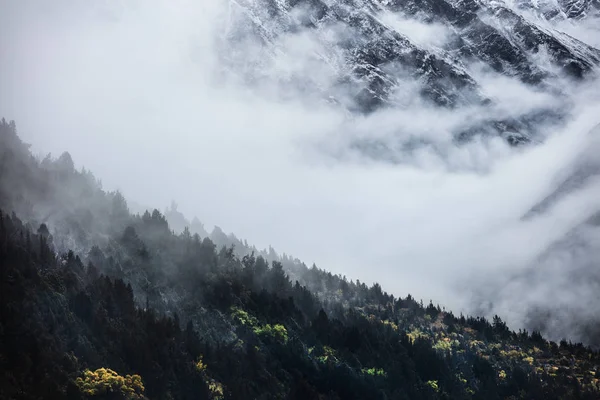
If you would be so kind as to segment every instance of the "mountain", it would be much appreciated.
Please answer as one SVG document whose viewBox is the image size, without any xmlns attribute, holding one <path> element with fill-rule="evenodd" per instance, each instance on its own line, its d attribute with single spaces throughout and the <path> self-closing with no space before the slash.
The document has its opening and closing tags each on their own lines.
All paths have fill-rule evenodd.
<svg viewBox="0 0 600 400">
<path fill-rule="evenodd" d="M 238 240 L 215 228 L 214 240 L 192 233 L 174 203 L 166 213 L 185 227 L 176 235 L 162 213 L 157 210 L 131 215 L 127 202 L 119 192 L 105 192 L 89 170 L 76 170 L 69 154 L 37 160 L 16 134 L 16 123 L 1 120 L 0 125 L 0 399 L 67 399 L 228 399 L 269 398 L 310 399 L 479 399 L 512 398 L 543 399 L 597 399 L 600 394 L 600 353 L 587 347 L 564 340 L 558 344 L 544 339 L 539 331 L 511 331 L 499 315 L 492 318 L 456 316 L 442 307 L 388 294 L 376 283 L 370 286 L 276 254 L 271 248 L 264 256 L 253 253 L 239 256 L 233 246 L 216 247 L 215 241 L 231 242 Z"/>
<path fill-rule="evenodd" d="M 545 18 L 549 20 L 559 20 L 572 19 L 579 20 L 593 17 L 597 17 L 600 13 L 600 3 L 595 0 L 584 0 L 566 1 L 562 0 L 554 2 L 550 1 L 534 2 L 525 1 L 516 3 L 520 9 L 526 9 L 535 11 L 540 14 Z"/>
<path fill-rule="evenodd" d="M 70 153 L 36 158 L 18 135 L 15 122 L 0 120 L 0 399 L 596 399 L 600 398 L 600 316 L 597 309 L 600 212 L 591 204 L 599 171 L 597 127 L 581 143 L 581 153 L 548 184 L 548 191 L 504 212 L 502 201 L 490 203 L 506 218 L 537 229 L 506 230 L 515 239 L 501 243 L 530 246 L 537 257 L 518 265 L 520 249 L 491 247 L 489 258 L 505 257 L 518 263 L 496 271 L 457 269 L 455 283 L 469 299 L 472 315 L 465 315 L 436 304 L 386 291 L 386 287 L 335 274 L 271 248 L 260 249 L 216 226 L 210 231 L 196 218 L 188 219 L 173 202 L 164 212 L 128 201 L 120 191 L 106 191 L 90 170 L 76 168 Z M 211 74 L 207 98 L 222 90 L 227 101 L 248 89 L 266 97 L 268 105 L 307 103 L 340 116 L 335 134 L 349 136 L 352 148 L 377 161 L 401 163 L 423 146 L 441 153 L 502 138 L 511 145 L 538 144 L 580 114 L 596 85 L 600 43 L 592 34 L 600 21 L 600 3 L 596 0 L 419 0 L 234 0 L 226 3 L 228 11 L 201 33 L 217 27 L 216 47 L 218 58 L 213 72 L 213 47 L 200 40 Z M 186 60 L 185 74 L 172 59 L 146 76 L 158 79 L 177 70 L 185 86 L 197 89 L 187 72 L 207 65 L 187 61 L 187 28 L 161 43 L 143 27 L 159 22 L 152 13 L 136 9 L 120 24 L 120 11 L 103 9 L 102 18 L 81 19 L 93 29 L 60 31 L 52 44 L 81 31 L 82 37 L 61 53 L 89 83 L 89 64 L 75 58 L 119 59 L 110 47 L 113 41 L 95 41 L 106 33 L 130 34 L 133 39 L 120 50 L 135 56 L 106 69 L 113 73 L 132 61 L 136 73 L 146 51 L 140 41 L 151 43 L 150 64 L 166 46 Z M 148 125 L 167 115 L 174 129 L 189 122 L 182 111 L 196 108 L 172 103 L 181 113 L 161 112 L 159 102 Z M 523 233 L 558 230 L 568 225 L 568 231 L 547 235 L 555 242 L 544 248 Z M 185 178 L 147 173 L 153 190 L 167 191 L 167 180 Z M 58 12 L 38 19 L 49 33 L 64 20 Z M 15 43 L 46 43 L 21 32 L 30 29 L 24 24 Z M 51 107 L 43 112 L 32 103 L 32 112 L 40 121 L 52 114 Z M 253 157 L 268 157 L 267 145 L 249 149 Z M 236 126 L 252 142 L 261 130 Z M 139 88 L 156 89 L 142 78 L 131 90 L 140 98 Z M 575 203 L 568 222 L 560 222 L 562 208 Z M 419 285 L 437 287 L 441 277 L 427 276 Z M 169 83 L 154 92 L 185 96 L 185 90 L 168 91 Z M 519 191 L 518 170 L 505 188 Z M 25 12 L 8 25 L 10 31 L 31 15 Z M 311 227 L 288 226 L 311 236 Z M 532 154 L 524 151 L 501 146 L 506 153 Z M 420 269 L 403 258 L 403 270 Z M 374 257 L 364 268 L 381 268 Z M 479 215 L 466 206 L 465 215 L 472 219 Z M 112 86 L 110 102 L 123 86 Z M 98 106 L 96 121 L 108 115 Z M 169 36 L 173 26 L 167 24 L 161 35 Z M 482 159 L 483 171 L 495 161 Z M 259 171 L 250 180 L 266 181 Z M 229 103 L 217 110 L 228 116 Z M 52 138 L 51 129 L 36 134 Z M 138 146 L 126 154 L 135 158 Z M 436 251 L 434 242 L 423 251 Z M 479 282 L 478 273 L 490 273 Z"/>
<path fill-rule="evenodd" d="M 548 93 L 562 100 L 557 104 L 547 104 L 525 110 L 516 110 L 510 115 L 485 115 L 482 120 L 456 127 L 453 133 L 460 143 L 480 135 L 501 135 L 514 144 L 541 140 L 548 127 L 568 115 L 570 101 L 562 79 L 575 83 L 590 78 L 600 62 L 600 50 L 563 32 L 553 22 L 595 18 L 599 2 L 591 1 L 563 2 L 516 2 L 464 0 L 457 1 L 447 0 L 404 1 L 392 0 L 239 0 L 231 5 L 226 29 L 219 43 L 222 68 L 250 86 L 272 85 L 273 76 L 278 77 L 279 92 L 284 98 L 289 91 L 300 91 L 354 112 L 370 114 L 377 111 L 404 108 L 417 100 L 444 109 L 479 107 L 483 110 L 493 108 L 498 99 L 486 93 L 486 78 L 498 75 L 511 78 L 533 91 Z"/>
</svg>

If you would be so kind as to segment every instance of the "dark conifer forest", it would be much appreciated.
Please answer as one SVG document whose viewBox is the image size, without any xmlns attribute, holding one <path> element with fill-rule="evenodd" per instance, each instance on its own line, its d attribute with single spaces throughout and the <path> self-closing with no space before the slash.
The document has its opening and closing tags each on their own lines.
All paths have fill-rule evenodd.
<svg viewBox="0 0 600 400">
<path fill-rule="evenodd" d="M 187 225 L 174 206 L 168 213 L 152 210 L 133 215 L 120 192 L 106 192 L 91 172 L 75 169 L 71 156 L 36 158 L 18 136 L 15 122 L 2 120 L 0 127 L 0 399 L 492 399 L 600 399 L 600 353 L 579 343 L 547 341 L 539 332 L 512 331 L 499 316 L 489 319 L 455 314 L 439 305 L 389 294 L 378 283 L 371 286 L 270 251 L 260 251 L 218 229 L 209 236 L 199 221 Z M 181 221 L 181 233 L 176 233 L 168 221 Z"/>
</svg>

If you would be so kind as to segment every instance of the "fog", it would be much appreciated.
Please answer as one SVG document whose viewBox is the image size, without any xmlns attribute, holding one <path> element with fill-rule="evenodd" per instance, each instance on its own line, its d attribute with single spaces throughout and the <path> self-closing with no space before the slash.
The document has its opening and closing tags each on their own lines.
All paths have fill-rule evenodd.
<svg viewBox="0 0 600 400">
<path fill-rule="evenodd" d="M 600 121 L 600 87 L 594 79 L 580 85 L 559 77 L 553 83 L 562 96 L 531 89 L 515 79 L 494 74 L 476 65 L 468 66 L 494 104 L 443 111 L 419 100 L 415 82 L 405 82 L 396 99 L 403 107 L 366 116 L 351 113 L 289 83 L 298 76 L 325 90 L 334 86 L 333 79 L 342 66 L 334 48 L 320 48 L 306 31 L 284 35 L 275 46 L 291 49 L 268 58 L 251 42 L 230 49 L 222 42 L 236 22 L 235 3 L 218 0 L 98 2 L 2 0 L 0 6 L 0 114 L 16 121 L 20 134 L 38 154 L 70 152 L 77 165 L 91 169 L 107 189 L 120 189 L 131 201 L 162 209 L 174 199 L 188 219 L 196 215 L 209 229 L 214 224 L 260 248 L 270 246 L 328 270 L 367 282 L 379 281 L 387 292 L 430 299 L 456 311 L 499 312 L 515 329 L 528 325 L 530 308 L 553 301 L 557 309 L 598 300 L 590 285 L 569 279 L 571 263 L 588 264 L 597 251 L 577 253 L 568 246 L 555 256 L 546 250 L 598 211 L 599 181 L 593 177 L 577 190 L 561 197 L 536 218 L 521 219 L 574 171 L 582 154 L 593 159 L 594 133 L 590 133 Z M 502 138 L 479 138 L 458 147 L 452 139 L 453 128 L 475 120 L 518 116 L 543 107 L 568 109 L 568 117 L 562 125 L 547 126 L 537 145 L 511 149 Z M 429 147 L 398 151 L 391 162 L 366 157 L 351 146 L 356 139 L 375 138 L 391 145 L 416 137 L 434 144 Z M 399 24 L 406 35 L 422 46 L 439 46 L 444 27 L 417 22 L 402 25 L 402 16 L 384 17 L 389 25 Z M 511 279 L 533 268 L 546 270 L 543 279 Z M 579 334 L 562 326 L 549 331 L 553 336 Z M 594 28 L 571 28 L 583 39 Z M 596 233 L 580 233 L 593 244 Z"/>
</svg>

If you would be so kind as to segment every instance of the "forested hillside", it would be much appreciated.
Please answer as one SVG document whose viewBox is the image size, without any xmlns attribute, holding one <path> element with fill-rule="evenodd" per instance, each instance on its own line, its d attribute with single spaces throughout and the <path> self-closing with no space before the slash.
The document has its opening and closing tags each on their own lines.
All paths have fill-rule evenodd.
<svg viewBox="0 0 600 400">
<path fill-rule="evenodd" d="M 600 399 L 600 353 L 580 344 L 547 342 L 538 332 L 511 331 L 498 315 L 491 322 L 483 318 L 459 316 L 436 305 L 390 295 L 378 284 L 369 286 L 277 254 L 273 251 L 261 252 L 217 230 L 210 239 L 197 220 L 192 230 L 182 222 L 183 233 L 175 233 L 164 214 L 155 210 L 132 216 L 123 195 L 104 191 L 89 171 L 76 170 L 69 154 L 37 160 L 18 136 L 15 122 L 0 121 L 0 399 L 496 399 Z"/>
</svg>

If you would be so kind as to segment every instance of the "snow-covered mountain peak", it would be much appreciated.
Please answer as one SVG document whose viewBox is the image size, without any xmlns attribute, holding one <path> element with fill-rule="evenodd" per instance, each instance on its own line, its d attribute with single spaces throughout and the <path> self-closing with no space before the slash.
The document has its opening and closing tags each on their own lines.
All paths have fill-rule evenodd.
<svg viewBox="0 0 600 400">
<path fill-rule="evenodd" d="M 463 125 L 453 133 L 457 139 L 464 140 L 480 135 L 501 135 L 514 144 L 543 138 L 546 122 L 554 123 L 566 115 L 570 102 L 565 82 L 576 84 L 591 77 L 600 63 L 600 51 L 592 45 L 563 31 L 565 21 L 573 27 L 585 20 L 595 18 L 598 2 L 584 0 L 568 3 L 563 1 L 407 0 L 236 0 L 231 2 L 228 31 L 221 44 L 223 65 L 230 74 L 252 86 L 285 97 L 298 92 L 315 99 L 326 99 L 354 113 L 367 114 L 387 109 L 404 108 L 415 102 L 445 109 L 482 108 L 477 123 Z M 486 86 L 495 76 L 517 81 L 530 91 L 548 93 L 564 100 L 531 109 L 515 110 L 509 116 L 486 111 L 498 105 L 497 99 L 487 95 Z"/>
</svg>

